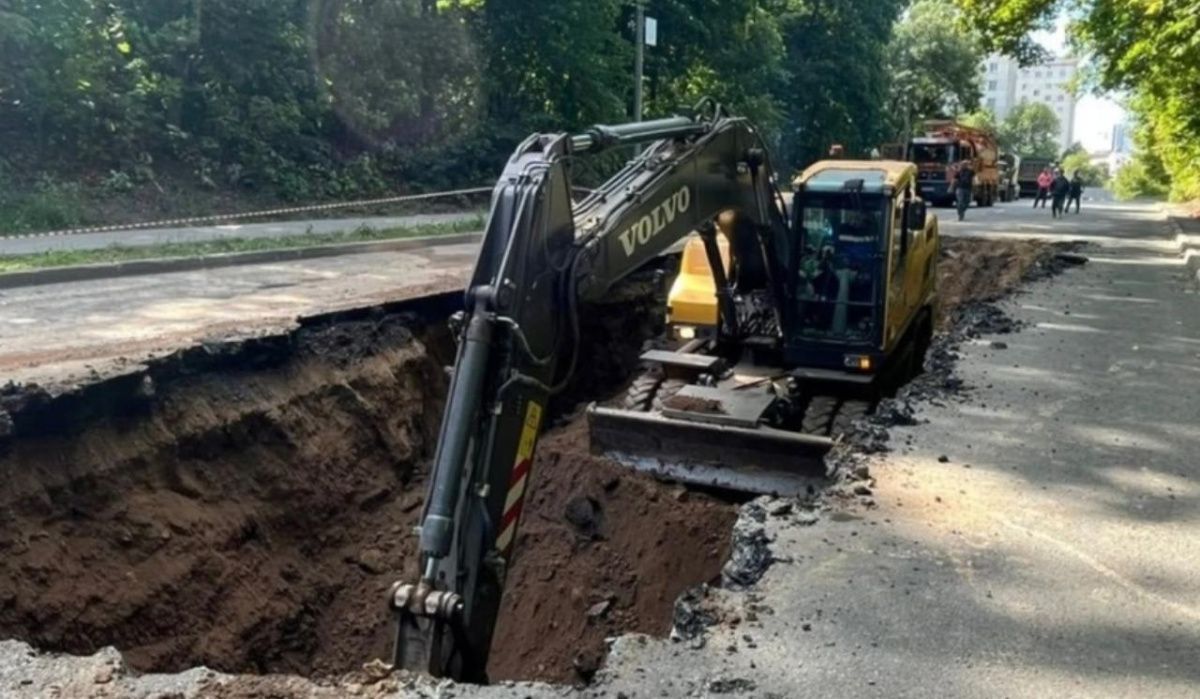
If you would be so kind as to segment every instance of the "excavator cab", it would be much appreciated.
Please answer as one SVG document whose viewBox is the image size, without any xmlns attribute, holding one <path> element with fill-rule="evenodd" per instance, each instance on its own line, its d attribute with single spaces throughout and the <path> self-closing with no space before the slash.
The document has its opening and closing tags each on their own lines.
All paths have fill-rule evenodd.
<svg viewBox="0 0 1200 699">
<path fill-rule="evenodd" d="M 930 334 L 936 285 L 935 273 L 937 242 L 936 222 L 927 217 L 924 203 L 917 194 L 916 167 L 899 161 L 843 162 L 824 161 L 811 166 L 795 180 L 792 217 L 796 243 L 786 265 L 795 288 L 785 314 L 784 362 L 796 368 L 799 376 L 865 384 L 872 383 L 906 356 L 896 350 L 914 334 Z"/>
<path fill-rule="evenodd" d="M 833 369 L 859 368 L 857 362 L 847 365 L 843 360 L 844 349 L 868 353 L 879 334 L 886 255 L 887 216 L 891 201 L 882 192 L 882 172 L 858 173 L 852 170 L 831 169 L 824 171 L 798 191 L 794 198 L 795 247 L 787 267 L 795 285 L 793 303 L 789 305 L 784 325 L 789 331 L 785 338 L 785 358 L 789 363 Z"/>
<path fill-rule="evenodd" d="M 916 166 L 905 162 L 829 160 L 809 166 L 794 182 L 789 224 L 763 253 L 775 256 L 776 294 L 733 284 L 738 320 L 734 338 L 720 321 L 722 313 L 711 270 L 699 239 L 689 242 L 668 303 L 677 343 L 673 351 L 658 349 L 643 354 L 647 368 L 630 389 L 620 407 L 596 406 L 590 410 L 593 449 L 632 467 L 682 481 L 748 492 L 801 493 L 825 472 L 821 456 L 844 429 L 918 370 L 931 336 L 936 288 L 937 230 L 917 192 Z M 723 275 L 735 278 L 746 255 L 722 258 Z M 732 232 L 732 248 L 744 251 L 745 230 L 723 225 Z M 682 327 L 681 308 L 696 325 Z M 774 322 L 752 324 L 754 316 Z"/>
</svg>

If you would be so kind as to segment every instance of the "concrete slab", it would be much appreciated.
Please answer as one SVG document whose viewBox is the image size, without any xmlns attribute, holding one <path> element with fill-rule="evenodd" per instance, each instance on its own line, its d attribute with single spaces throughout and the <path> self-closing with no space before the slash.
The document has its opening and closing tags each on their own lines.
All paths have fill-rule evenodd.
<svg viewBox="0 0 1200 699">
<path fill-rule="evenodd" d="M 299 316 L 370 305 L 462 288 L 474 263 L 478 247 L 477 243 L 427 247 L 403 252 L 387 252 L 173 273 L 0 290 L 0 382 L 15 381 L 53 385 L 74 382 L 123 371 L 145 358 L 165 354 L 208 338 L 231 338 L 286 330 Z"/>
</svg>

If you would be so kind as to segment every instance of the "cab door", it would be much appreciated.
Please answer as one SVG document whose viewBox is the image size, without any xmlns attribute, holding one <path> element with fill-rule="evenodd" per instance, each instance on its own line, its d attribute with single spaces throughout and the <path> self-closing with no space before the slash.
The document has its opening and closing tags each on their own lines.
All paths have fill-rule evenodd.
<svg viewBox="0 0 1200 699">
<path fill-rule="evenodd" d="M 904 271 L 911 253 L 903 244 L 902 230 L 904 209 L 900 201 L 893 199 L 886 238 L 888 251 L 887 255 L 886 300 L 885 320 L 882 336 L 882 349 L 887 352 L 898 339 L 898 335 L 901 330 L 911 302 L 908 297 Z"/>
</svg>

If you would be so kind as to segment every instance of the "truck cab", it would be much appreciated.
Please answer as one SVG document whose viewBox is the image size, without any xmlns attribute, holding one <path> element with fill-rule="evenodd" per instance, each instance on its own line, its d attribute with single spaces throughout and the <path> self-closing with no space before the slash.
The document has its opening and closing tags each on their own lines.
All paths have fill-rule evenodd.
<svg viewBox="0 0 1200 699">
<path fill-rule="evenodd" d="M 906 144 L 904 159 L 916 165 L 919 190 L 925 200 L 938 206 L 953 203 L 955 196 L 951 186 L 961 162 L 968 161 L 975 173 L 973 189 L 973 198 L 978 206 L 991 206 L 999 196 L 999 178 L 997 165 L 998 149 L 994 138 L 989 132 L 965 126 L 949 120 L 930 120 L 923 125 L 923 133 L 912 137 Z"/>
</svg>

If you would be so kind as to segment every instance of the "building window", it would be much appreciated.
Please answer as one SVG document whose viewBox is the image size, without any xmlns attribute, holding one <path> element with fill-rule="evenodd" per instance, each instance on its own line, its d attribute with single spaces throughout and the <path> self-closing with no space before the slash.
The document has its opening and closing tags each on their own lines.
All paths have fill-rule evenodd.
<svg viewBox="0 0 1200 699">
<path fill-rule="evenodd" d="M 993 97 L 989 97 L 987 100 L 987 108 L 992 111 L 995 111 L 996 105 L 996 99 Z"/>
<path fill-rule="evenodd" d="M 995 91 L 997 88 L 997 81 L 993 80 L 988 82 L 987 90 L 991 91 Z"/>
<path fill-rule="evenodd" d="M 1036 89 L 1036 87 L 1033 91 L 1033 95 L 1036 96 L 1040 95 L 1040 89 Z"/>
<path fill-rule="evenodd" d="M 993 62 L 989 63 L 988 68 L 989 72 L 995 73 L 998 69 L 998 65 L 996 62 Z"/>
</svg>

